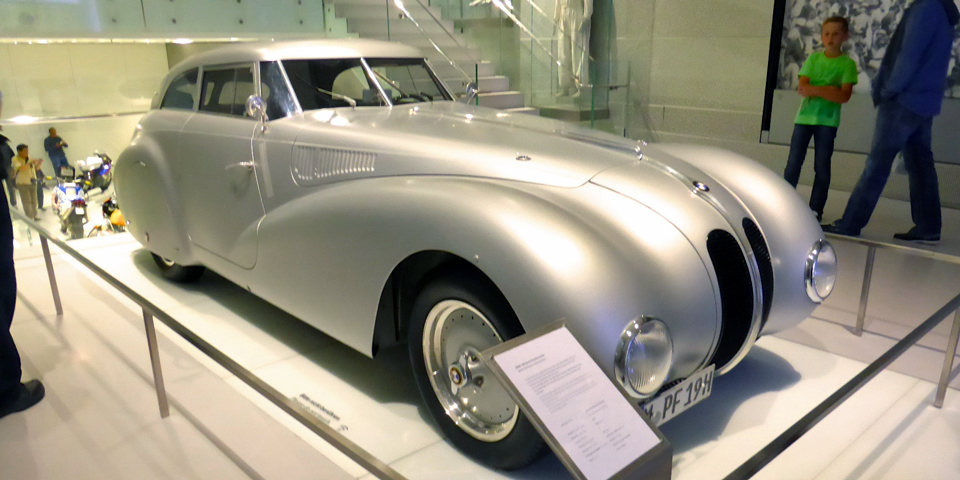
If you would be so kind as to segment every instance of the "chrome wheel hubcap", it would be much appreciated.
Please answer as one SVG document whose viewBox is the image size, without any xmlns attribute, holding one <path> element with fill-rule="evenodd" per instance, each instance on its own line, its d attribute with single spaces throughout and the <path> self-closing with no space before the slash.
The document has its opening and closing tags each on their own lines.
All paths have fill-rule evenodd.
<svg viewBox="0 0 960 480">
<path fill-rule="evenodd" d="M 479 352 L 503 342 L 503 340 L 486 317 L 471 305 L 460 300 L 444 300 L 434 306 L 425 320 L 423 339 L 423 353 L 426 367 L 434 392 L 447 414 L 464 432 L 481 441 L 494 442 L 505 438 L 514 428 L 519 412 L 519 408 L 485 365 L 480 361 Z"/>
</svg>

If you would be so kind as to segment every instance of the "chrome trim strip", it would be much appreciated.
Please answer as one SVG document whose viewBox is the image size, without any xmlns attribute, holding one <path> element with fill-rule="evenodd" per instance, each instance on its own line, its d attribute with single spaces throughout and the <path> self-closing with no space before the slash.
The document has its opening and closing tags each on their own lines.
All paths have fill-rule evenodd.
<svg viewBox="0 0 960 480">
<path fill-rule="evenodd" d="M 383 99 L 389 108 L 393 106 L 391 98 L 388 96 L 377 78 L 376 74 L 374 72 L 367 62 L 365 58 L 360 58 L 360 61 L 368 77 L 368 81 L 372 82 L 376 87 L 382 99 Z"/>
<path fill-rule="evenodd" d="M 296 106 L 296 110 L 295 115 L 301 115 L 303 111 L 298 98 L 292 86 L 292 83 L 289 78 L 282 60 L 276 60 L 279 67 L 289 94 L 294 100 Z"/>
</svg>

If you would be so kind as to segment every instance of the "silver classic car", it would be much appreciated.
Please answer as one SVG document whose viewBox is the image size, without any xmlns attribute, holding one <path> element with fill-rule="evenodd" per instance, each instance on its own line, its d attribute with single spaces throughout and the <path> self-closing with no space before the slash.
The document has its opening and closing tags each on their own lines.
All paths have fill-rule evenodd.
<svg viewBox="0 0 960 480">
<path fill-rule="evenodd" d="M 759 336 L 790 328 L 805 318 L 833 290 L 837 259 L 809 208 L 777 174 L 735 153 L 697 146 L 649 145 L 556 121 L 459 103 L 417 50 L 397 44 L 357 40 L 240 44 L 197 55 L 172 69 L 115 167 L 117 193 L 132 234 L 152 254 L 164 276 L 177 281 L 192 281 L 207 267 L 366 355 L 373 356 L 383 347 L 406 342 L 424 403 L 448 439 L 465 453 L 498 468 L 516 468 L 531 462 L 544 448 L 537 431 L 477 356 L 479 351 L 560 319 L 623 391 L 660 423 L 678 413 L 673 390 L 696 378 L 703 386 L 741 361 Z"/>
</svg>

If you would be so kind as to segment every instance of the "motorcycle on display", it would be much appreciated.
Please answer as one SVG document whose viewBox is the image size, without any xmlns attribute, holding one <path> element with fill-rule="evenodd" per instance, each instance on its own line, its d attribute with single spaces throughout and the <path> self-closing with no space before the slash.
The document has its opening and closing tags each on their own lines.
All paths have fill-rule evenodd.
<svg viewBox="0 0 960 480">
<path fill-rule="evenodd" d="M 83 238 L 84 234 L 84 224 L 88 221 L 87 204 L 85 194 L 81 184 L 77 180 L 74 167 L 62 167 L 63 176 L 57 178 L 57 184 L 54 189 L 52 200 L 53 207 L 57 213 L 60 220 L 60 228 L 62 233 L 69 233 L 71 239 Z"/>
<path fill-rule="evenodd" d="M 126 223 L 119 207 L 112 197 L 108 197 L 102 204 L 101 208 L 103 216 L 103 220 L 100 225 L 94 226 L 86 236 L 91 237 L 114 233 L 120 233 L 125 231 Z"/>
<path fill-rule="evenodd" d="M 94 152 L 95 153 L 84 160 L 77 161 L 77 165 L 81 171 L 82 180 L 80 183 L 84 192 L 88 192 L 93 189 L 98 188 L 104 193 L 112 181 L 112 159 L 104 153 Z"/>
</svg>

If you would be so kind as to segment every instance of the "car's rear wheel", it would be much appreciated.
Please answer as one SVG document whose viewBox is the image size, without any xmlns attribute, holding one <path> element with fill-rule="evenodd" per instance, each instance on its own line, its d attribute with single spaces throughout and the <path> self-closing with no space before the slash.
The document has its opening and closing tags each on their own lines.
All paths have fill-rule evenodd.
<svg viewBox="0 0 960 480">
<path fill-rule="evenodd" d="M 413 307 L 408 333 L 408 345 L 415 376 L 419 389 L 430 412 L 448 439 L 463 452 L 483 463 L 501 469 L 516 469 L 529 464 L 545 451 L 545 444 L 533 426 L 492 373 L 479 360 L 479 352 L 523 333 L 518 320 L 504 297 L 490 281 L 476 272 L 449 272 L 434 277 L 420 292 Z"/>
<path fill-rule="evenodd" d="M 199 279 L 205 269 L 203 266 L 187 266 L 178 264 L 167 258 L 152 253 L 152 257 L 159 268 L 163 276 L 170 280 L 183 283 L 193 282 Z"/>
</svg>

